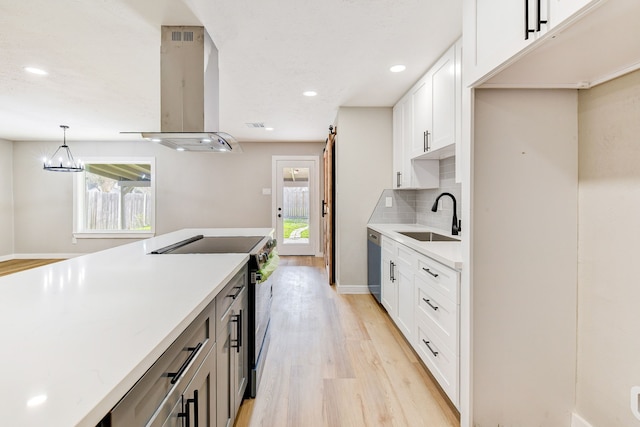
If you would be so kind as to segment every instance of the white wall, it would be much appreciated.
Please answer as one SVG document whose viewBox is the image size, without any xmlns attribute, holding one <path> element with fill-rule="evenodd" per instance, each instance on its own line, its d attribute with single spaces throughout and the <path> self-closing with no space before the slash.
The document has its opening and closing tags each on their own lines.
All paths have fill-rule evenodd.
<svg viewBox="0 0 640 427">
<path fill-rule="evenodd" d="M 321 155 L 325 143 L 242 143 L 243 154 L 222 154 L 177 152 L 162 146 L 142 141 L 138 142 L 70 142 L 75 157 L 124 156 L 152 156 L 156 158 L 156 235 L 188 227 L 271 227 L 271 196 L 262 195 L 262 188 L 271 188 L 271 155 Z M 78 239 L 77 245 L 72 243 L 72 174 L 42 171 L 41 157 L 56 149 L 57 143 L 27 142 L 14 142 L 14 183 L 15 253 L 22 254 L 88 253 L 126 243 L 128 239 Z"/>
<path fill-rule="evenodd" d="M 0 257 L 7 256 L 13 253 L 14 240 L 13 225 L 14 218 L 13 217 L 13 142 L 0 139 Z"/>
<path fill-rule="evenodd" d="M 343 107 L 338 111 L 337 122 L 336 163 L 336 198 L 335 202 L 336 214 L 336 282 L 340 293 L 367 293 L 366 230 L 367 222 L 375 207 L 382 190 L 389 187 L 392 170 L 392 111 L 390 107 L 379 108 Z"/>
<path fill-rule="evenodd" d="M 565 90 L 476 90 L 473 171 L 473 217 L 471 289 L 473 294 L 473 368 L 473 425 L 477 427 L 513 426 L 569 426 L 574 403 L 576 358 L 577 229 L 578 155 L 577 92 Z"/>
<path fill-rule="evenodd" d="M 577 412 L 595 427 L 640 425 L 639 421 L 632 416 L 629 403 L 630 387 L 640 385 L 640 285 L 638 263 L 640 252 L 640 116 L 640 71 L 580 93 L 579 102 L 579 216 L 579 262 Z"/>
</svg>

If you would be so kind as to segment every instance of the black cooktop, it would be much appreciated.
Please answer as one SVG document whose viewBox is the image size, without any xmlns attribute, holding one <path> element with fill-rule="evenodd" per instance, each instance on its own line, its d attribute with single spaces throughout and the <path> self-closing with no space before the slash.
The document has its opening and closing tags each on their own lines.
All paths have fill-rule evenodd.
<svg viewBox="0 0 640 427">
<path fill-rule="evenodd" d="M 193 237 L 157 250 L 151 252 L 151 254 L 195 254 L 218 253 L 246 253 L 251 254 L 253 250 L 266 236 L 226 236 L 206 237 L 199 235 Z"/>
</svg>

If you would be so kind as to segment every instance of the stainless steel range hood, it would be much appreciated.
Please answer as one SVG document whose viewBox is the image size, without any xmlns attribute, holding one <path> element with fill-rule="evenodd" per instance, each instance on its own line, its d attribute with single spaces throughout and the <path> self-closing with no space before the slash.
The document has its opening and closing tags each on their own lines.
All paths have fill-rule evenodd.
<svg viewBox="0 0 640 427">
<path fill-rule="evenodd" d="M 161 132 L 141 132 L 142 137 L 152 141 L 180 151 L 223 152 L 242 152 L 240 145 L 230 134 L 217 131 L 219 124 L 219 87 L 218 50 L 204 27 L 194 26 L 161 26 Z"/>
</svg>

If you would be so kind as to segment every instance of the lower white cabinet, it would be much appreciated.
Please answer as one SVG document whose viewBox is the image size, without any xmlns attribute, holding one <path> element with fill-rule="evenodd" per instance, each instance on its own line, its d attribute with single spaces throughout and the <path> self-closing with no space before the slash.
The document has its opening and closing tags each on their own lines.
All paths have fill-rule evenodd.
<svg viewBox="0 0 640 427">
<path fill-rule="evenodd" d="M 381 302 L 391 317 L 408 340 L 411 341 L 414 330 L 414 307 L 413 262 L 414 258 L 412 250 L 382 235 L 382 279 Z"/>
<path fill-rule="evenodd" d="M 431 372 L 455 406 L 459 407 L 459 322 L 459 286 L 460 276 L 458 272 L 388 237 L 382 235 L 382 281 L 381 302 L 394 322 Z"/>
</svg>

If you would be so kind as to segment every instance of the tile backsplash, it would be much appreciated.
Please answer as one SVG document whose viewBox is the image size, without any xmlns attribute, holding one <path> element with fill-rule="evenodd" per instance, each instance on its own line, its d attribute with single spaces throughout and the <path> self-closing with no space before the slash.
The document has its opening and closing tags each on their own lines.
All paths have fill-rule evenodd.
<svg viewBox="0 0 640 427">
<path fill-rule="evenodd" d="M 422 190 L 394 190 L 388 189 L 383 191 L 369 220 L 370 223 L 416 223 L 440 229 L 447 232 L 451 231 L 453 208 L 453 200 L 448 197 L 441 198 L 437 212 L 432 212 L 431 208 L 438 195 L 444 192 L 452 193 L 457 201 L 457 218 L 463 220 L 462 228 L 464 229 L 464 220 L 461 216 L 461 184 L 455 182 L 455 156 L 440 160 L 440 183 L 438 189 Z M 391 198 L 392 207 L 386 207 L 387 198 Z"/>
</svg>

